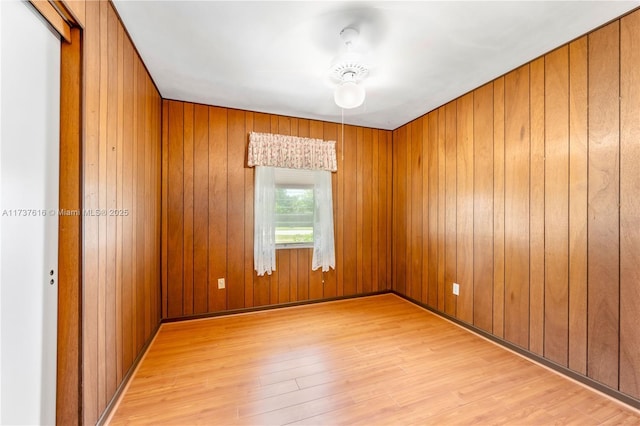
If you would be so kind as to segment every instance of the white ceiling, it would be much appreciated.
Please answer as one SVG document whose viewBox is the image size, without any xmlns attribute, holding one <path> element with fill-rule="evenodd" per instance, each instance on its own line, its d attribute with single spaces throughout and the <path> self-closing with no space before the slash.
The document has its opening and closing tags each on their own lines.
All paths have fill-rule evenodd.
<svg viewBox="0 0 640 426">
<path fill-rule="evenodd" d="M 343 45 L 338 33 L 345 27 L 352 26 L 360 30 L 359 49 L 367 52 L 373 67 L 364 83 L 367 93 L 364 106 L 344 112 L 344 123 L 384 129 L 394 129 L 471 90 L 639 6 L 640 1 L 373 1 L 287 1 L 148 1 L 114 0 L 115 6 L 161 93 L 164 98 L 335 122 L 341 122 L 341 110 L 333 103 L 333 87 L 326 73 Z"/>
</svg>

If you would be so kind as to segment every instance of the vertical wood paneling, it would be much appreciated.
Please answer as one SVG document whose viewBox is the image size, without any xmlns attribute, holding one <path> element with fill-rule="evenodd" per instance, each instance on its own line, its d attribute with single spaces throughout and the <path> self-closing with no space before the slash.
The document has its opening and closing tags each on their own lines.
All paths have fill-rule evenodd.
<svg viewBox="0 0 640 426">
<path fill-rule="evenodd" d="M 154 132 L 154 128 L 145 128 L 145 143 L 144 147 L 145 155 L 145 169 L 144 182 L 145 190 L 144 203 L 145 215 L 148 219 L 144 221 L 144 265 L 151 265 L 157 258 L 157 254 L 153 253 L 154 240 L 148 237 L 154 234 L 153 227 L 153 219 L 154 215 L 153 202 L 153 193 L 155 186 L 153 183 L 153 165 L 155 154 L 155 146 L 151 143 Z M 155 268 L 144 268 L 144 289 L 143 293 L 144 307 L 142 319 L 144 333 L 141 340 L 144 345 L 145 337 L 150 335 L 152 331 L 151 320 L 152 310 L 151 306 L 152 300 L 151 282 Z M 144 75 L 146 90 L 144 98 L 145 106 L 145 122 L 152 122 L 153 108 L 151 100 L 151 93 L 154 88 L 148 75 Z"/>
<path fill-rule="evenodd" d="M 447 195 L 446 190 L 447 186 L 446 177 L 446 107 L 440 107 L 438 111 L 438 133 L 437 137 L 438 155 L 438 204 L 439 208 L 438 213 L 438 276 L 437 280 L 438 284 L 438 302 L 437 306 L 439 310 L 445 311 L 445 289 L 447 288 L 445 279 L 446 275 L 446 227 L 447 223 L 446 218 L 446 197 Z M 394 251 L 394 260 L 396 257 L 396 252 Z"/>
<path fill-rule="evenodd" d="M 417 199 L 422 198 L 422 235 L 422 251 L 423 257 L 421 265 L 422 288 L 419 300 L 424 303 L 428 303 L 429 294 L 429 290 L 432 283 L 429 279 L 429 270 L 431 263 L 429 237 L 430 229 L 429 188 L 429 167 L 430 163 L 429 152 L 429 117 L 426 115 L 421 118 L 421 130 L 420 141 L 422 152 L 422 192 Z"/>
<path fill-rule="evenodd" d="M 168 154 L 169 158 L 168 165 L 168 199 L 167 212 L 168 232 L 167 236 L 168 258 L 168 280 L 167 284 L 168 298 L 167 312 L 169 316 L 178 316 L 183 312 L 184 306 L 183 295 L 184 245 L 183 241 L 184 231 L 183 203 L 184 197 L 183 193 L 184 189 L 183 172 L 184 167 L 183 152 L 183 134 L 184 104 L 170 100 L 168 107 L 169 130 L 168 143 Z"/>
<path fill-rule="evenodd" d="M 162 125 L 155 127 L 156 133 L 153 138 L 156 142 L 155 182 L 156 192 L 155 208 L 156 212 L 154 219 L 155 221 L 156 251 L 160 257 L 160 262 L 162 262 L 162 218 L 163 214 L 162 209 L 162 173 L 163 157 L 162 138 L 163 128 L 162 124 L 163 116 L 163 108 L 162 99 L 158 93 L 157 99 L 155 96 L 155 91 L 152 90 L 152 95 L 154 99 L 154 105 L 155 111 L 154 116 Z M 155 310 L 154 314 L 159 322 L 162 317 L 162 301 L 161 282 L 162 278 L 161 265 L 155 267 L 156 279 L 160 290 L 154 289 Z"/>
<path fill-rule="evenodd" d="M 117 211 L 123 209 L 123 172 L 124 104 L 124 28 L 117 25 L 117 20 L 115 20 L 117 35 L 117 130 L 116 153 L 116 193 L 115 208 Z M 116 227 L 116 257 L 115 278 L 116 282 L 115 289 L 115 321 L 116 341 L 115 345 L 116 359 L 116 384 L 119 385 L 122 379 L 123 371 L 123 284 L 123 215 L 115 215 Z"/>
<path fill-rule="evenodd" d="M 587 139 L 587 36 L 569 44 L 569 131 L 570 137 L 569 152 L 569 334 L 569 368 L 586 376 L 587 362 L 587 202 L 587 166 L 588 162 Z"/>
<path fill-rule="evenodd" d="M 132 202 L 131 206 L 132 212 L 131 216 L 132 226 L 132 271 L 131 296 L 133 303 L 132 315 L 133 321 L 131 321 L 132 329 L 132 342 L 134 353 L 137 353 L 139 337 L 138 331 L 139 327 L 138 320 L 138 312 L 140 308 L 138 297 L 138 273 L 139 265 L 137 260 L 139 239 L 138 238 L 138 217 L 140 214 L 137 207 L 139 194 L 138 189 L 138 172 L 139 166 L 138 147 L 139 129 L 141 121 L 139 118 L 140 112 L 139 101 L 139 69 L 141 64 L 138 58 L 134 57 L 133 64 L 133 87 L 134 93 L 132 102 L 134 119 L 133 122 L 132 147 Z"/>
<path fill-rule="evenodd" d="M 183 213 L 183 261 L 184 267 L 182 268 L 183 276 L 183 303 L 182 312 L 187 315 L 193 314 L 194 306 L 194 204 L 194 109 L 193 104 L 184 104 L 183 113 Z"/>
<path fill-rule="evenodd" d="M 227 246 L 227 258 L 226 273 L 228 305 L 227 309 L 237 309 L 245 306 L 244 290 L 245 286 L 244 244 L 245 240 L 244 232 L 245 206 L 244 207 L 245 193 L 244 171 L 245 163 L 245 147 L 247 136 L 245 129 L 245 111 L 230 109 L 228 113 L 227 158 L 227 218 L 228 223 L 226 241 L 234 241 Z"/>
<path fill-rule="evenodd" d="M 529 84 L 529 66 L 525 65 L 505 76 L 505 339 L 527 349 L 529 344 L 529 197 L 530 173 Z"/>
<path fill-rule="evenodd" d="M 493 274 L 494 278 L 493 287 L 493 333 L 500 338 L 504 337 L 505 278 L 505 146 L 504 142 L 505 130 L 505 108 L 504 76 L 494 80 L 494 161 L 493 165 L 494 181 L 494 237 L 493 241 L 494 255 Z"/>
<path fill-rule="evenodd" d="M 640 14 L 636 13 L 621 19 L 620 36 L 621 75 L 620 88 L 621 103 L 620 118 L 621 127 L 620 144 L 620 280 L 620 390 L 640 400 L 640 333 L 638 333 L 638 310 L 640 306 L 640 219 L 640 167 L 640 119 L 640 35 Z"/>
<path fill-rule="evenodd" d="M 492 332 L 493 276 L 493 267 L 494 261 L 493 254 L 494 212 L 493 205 L 494 201 L 493 192 L 494 177 L 493 168 L 493 119 L 494 85 L 490 83 L 474 91 L 473 133 L 473 217 L 473 324 L 478 327 L 488 332 Z"/>
<path fill-rule="evenodd" d="M 380 191 L 378 207 L 379 221 L 379 246 L 378 251 L 379 269 L 380 273 L 378 287 L 380 290 L 391 289 L 392 285 L 391 275 L 392 269 L 391 241 L 392 195 L 392 138 L 392 132 L 379 131 L 379 137 L 378 150 L 379 154 L 377 159 L 378 163 Z"/>
<path fill-rule="evenodd" d="M 145 322 L 145 307 L 146 301 L 144 294 L 146 270 L 145 265 L 145 249 L 146 245 L 145 234 L 145 225 L 147 220 L 145 208 L 146 194 L 146 184 L 145 180 L 146 174 L 146 136 L 147 130 L 144 125 L 138 125 L 136 129 L 137 134 L 136 155 L 137 162 L 136 177 L 137 196 L 134 203 L 136 211 L 136 270 L 136 290 L 135 294 L 136 308 L 135 346 L 137 352 L 141 351 L 144 344 Z M 137 96 L 139 123 L 145 123 L 146 113 L 146 106 L 145 99 L 147 88 L 145 84 L 146 71 L 141 61 L 137 61 Z"/>
<path fill-rule="evenodd" d="M 153 266 L 149 268 L 150 274 L 148 301 L 150 308 L 145 317 L 146 332 L 148 336 L 153 336 L 161 317 L 160 272 L 161 220 L 161 131 L 161 98 L 156 95 L 156 86 L 149 75 L 147 81 L 148 88 L 147 92 L 150 108 L 150 114 L 147 122 L 155 122 L 154 126 L 150 128 L 148 143 L 151 148 L 152 154 L 149 160 L 151 168 L 147 183 L 151 188 L 148 211 L 150 217 L 148 238 L 150 250 L 148 264 Z"/>
<path fill-rule="evenodd" d="M 276 269 L 272 271 L 270 278 L 271 285 L 270 286 L 270 296 L 269 296 L 271 304 L 276 304 L 281 303 L 279 294 L 280 280 L 280 276 L 281 272 L 284 272 L 280 265 L 284 262 L 282 261 L 283 255 L 280 251 L 276 253 Z"/>
<path fill-rule="evenodd" d="M 116 200 L 117 154 L 116 150 L 119 132 L 118 127 L 118 28 L 115 13 L 110 6 L 107 10 L 107 35 L 108 39 L 107 50 L 107 106 L 106 171 L 106 210 L 110 211 L 116 209 Z M 105 305 L 105 324 L 107 333 L 105 343 L 106 368 L 105 372 L 107 398 L 115 392 L 116 386 L 118 353 L 117 352 L 116 328 L 118 324 L 116 317 L 116 311 L 118 303 L 116 299 L 117 283 L 117 274 L 116 250 L 118 235 L 118 231 L 116 227 L 116 216 L 108 213 L 106 223 L 106 275 L 105 290 L 106 294 Z"/>
<path fill-rule="evenodd" d="M 116 345 L 118 354 L 116 360 L 116 384 L 120 384 L 124 370 L 125 351 L 124 346 L 126 341 L 124 336 L 125 328 L 128 332 L 128 322 L 126 327 L 123 326 L 124 314 L 130 304 L 127 297 L 124 297 L 124 264 L 126 260 L 123 255 L 126 238 L 124 232 L 124 215 L 117 214 L 116 219 L 117 244 L 116 249 Z M 120 212 L 125 209 L 124 198 L 124 134 L 126 125 L 124 116 L 126 107 L 124 97 L 125 85 L 124 68 L 125 64 L 124 55 L 125 35 L 123 26 L 117 25 L 118 35 L 118 138 L 116 150 L 117 154 L 116 162 L 117 166 L 116 210 Z"/>
<path fill-rule="evenodd" d="M 132 268 L 131 297 L 133 302 L 132 317 L 132 343 L 134 354 L 138 353 L 139 337 L 139 330 L 141 326 L 139 323 L 139 312 L 141 308 L 138 294 L 139 282 L 139 271 L 142 260 L 138 261 L 139 246 L 142 241 L 138 236 L 139 217 L 142 213 L 138 209 L 138 200 L 141 196 L 138 183 L 139 177 L 140 159 L 138 146 L 142 143 L 138 141 L 142 121 L 138 118 L 141 116 L 141 109 L 139 104 L 140 90 L 139 77 L 141 62 L 134 56 L 133 81 L 134 89 L 133 104 L 134 122 L 133 120 L 132 149 L 132 201 L 131 208 L 132 212 L 131 216 L 132 226 Z"/>
<path fill-rule="evenodd" d="M 82 402 L 84 423 L 90 424 L 95 422 L 99 415 L 98 392 L 98 322 L 102 320 L 98 315 L 98 252 L 99 248 L 98 235 L 98 217 L 89 215 L 84 218 L 83 229 L 84 238 L 83 245 L 83 307 L 82 326 L 83 330 L 82 345 L 82 365 L 83 369 L 82 378 L 83 391 Z M 84 182 L 83 187 L 83 207 L 91 212 L 98 208 L 98 195 L 99 175 L 98 171 L 99 151 L 99 120 L 100 88 L 99 84 L 100 54 L 88 55 L 84 54 L 85 87 L 84 113 L 85 127 L 85 137 L 83 153 Z M 86 4 L 87 18 L 84 35 L 85 52 L 100 52 L 100 3 L 90 2 Z"/>
<path fill-rule="evenodd" d="M 83 199 L 83 273 L 82 346 L 83 353 L 82 422 L 94 425 L 113 397 L 145 342 L 150 339 L 159 322 L 160 268 L 160 164 L 161 128 L 160 97 L 130 41 L 111 4 L 106 2 L 87 2 L 84 35 L 84 96 L 83 119 L 85 128 L 82 183 Z"/>
<path fill-rule="evenodd" d="M 393 267 L 393 288 L 401 293 L 406 294 L 406 247 L 406 184 L 406 148 L 406 127 L 393 131 L 393 170 L 398 172 L 393 174 L 393 232 L 394 234 L 392 250 L 394 262 Z"/>
<path fill-rule="evenodd" d="M 452 285 L 457 279 L 457 237 L 456 232 L 457 212 L 456 208 L 457 204 L 456 192 L 457 184 L 457 154 L 456 139 L 457 121 L 456 116 L 457 110 L 456 106 L 457 102 L 453 101 L 445 106 L 445 200 L 445 262 L 444 297 L 444 312 L 450 315 L 456 316 L 457 302 L 457 297 L 452 294 Z"/>
<path fill-rule="evenodd" d="M 253 256 L 254 215 L 254 204 L 253 202 L 255 189 L 254 186 L 254 168 L 245 167 L 244 156 L 243 156 L 244 178 L 245 187 L 243 188 L 244 200 L 244 273 L 245 280 L 244 289 L 244 302 L 243 306 L 253 306 L 254 294 L 254 276 L 256 275 L 254 271 Z M 248 111 L 245 115 L 245 130 L 248 134 L 254 131 L 254 118 L 255 114 Z M 247 135 L 244 135 L 243 148 L 243 154 L 248 151 L 248 147 L 249 139 Z"/>
<path fill-rule="evenodd" d="M 393 289 L 393 252 L 392 248 L 393 234 L 392 220 L 393 212 L 393 207 L 392 203 L 388 202 L 386 204 L 386 219 L 387 229 L 386 233 L 387 239 L 387 247 L 389 247 L 388 257 L 386 255 L 387 263 L 387 289 Z M 385 132 L 386 138 L 386 179 L 388 198 L 390 200 L 393 189 L 393 132 Z"/>
<path fill-rule="evenodd" d="M 372 268 L 373 264 L 372 253 L 372 188 L 373 190 L 371 159 L 373 151 L 373 133 L 372 129 L 367 128 L 363 130 L 363 142 L 358 157 L 362 159 L 362 173 L 361 177 L 364 184 L 361 208 L 362 214 L 359 214 L 359 223 L 361 223 L 362 259 L 362 293 L 368 293 L 372 291 Z"/>
<path fill-rule="evenodd" d="M 297 282 L 298 272 L 298 259 L 300 251 L 298 250 L 290 250 L 291 255 L 289 269 L 290 284 L 289 287 L 290 292 L 289 295 L 289 301 L 295 301 L 299 300 L 297 292 L 298 288 Z"/>
<path fill-rule="evenodd" d="M 108 3 L 100 1 L 99 6 L 100 38 L 99 45 L 101 54 L 100 61 L 99 87 L 100 91 L 98 127 L 99 140 L 98 155 L 98 211 L 106 211 L 107 205 L 107 148 L 108 142 L 107 125 L 109 93 L 108 76 L 108 65 L 109 61 L 108 48 Z M 100 411 L 107 405 L 107 335 L 111 326 L 107 318 L 107 253 L 109 248 L 107 241 L 107 215 L 99 215 L 98 220 L 98 330 L 97 338 L 98 346 L 98 404 Z"/>
<path fill-rule="evenodd" d="M 456 176 L 456 227 L 455 231 L 457 252 L 456 266 L 456 282 L 460 284 L 460 294 L 457 298 L 457 318 L 468 323 L 473 323 L 474 277 L 473 269 L 474 261 L 473 243 L 474 215 L 474 182 L 473 177 L 474 166 L 473 111 L 474 94 L 471 92 L 458 99 L 457 103 Z"/>
<path fill-rule="evenodd" d="M 412 204 L 411 192 L 412 184 L 412 151 L 411 140 L 412 129 L 411 125 L 406 125 L 404 135 L 404 161 L 399 163 L 399 167 L 403 168 L 407 171 L 406 176 L 406 182 L 405 205 L 404 213 L 406 226 L 404 230 L 404 236 L 406 263 L 404 270 L 405 278 L 405 293 L 412 296 L 412 254 Z"/>
<path fill-rule="evenodd" d="M 421 300 L 422 288 L 422 266 L 423 258 L 426 263 L 426 252 L 423 256 L 423 207 L 421 199 L 423 178 L 422 173 L 423 164 L 422 145 L 422 118 L 414 121 L 410 124 L 411 130 L 411 138 L 408 142 L 411 146 L 411 156 L 408 158 L 411 163 L 410 171 L 411 175 L 411 185 L 410 200 L 416 200 L 411 203 L 411 229 L 409 238 L 411 250 L 411 259 L 410 263 L 411 267 L 411 297 L 416 300 Z"/>
<path fill-rule="evenodd" d="M 379 156 L 378 161 L 379 165 L 380 195 L 379 199 L 380 233 L 379 259 L 383 259 L 380 263 L 381 268 L 379 288 L 391 290 L 393 285 L 392 280 L 393 260 L 391 248 L 392 246 L 392 215 L 393 168 L 393 137 L 392 132 L 379 131 Z"/>
<path fill-rule="evenodd" d="M 587 374 L 591 377 L 614 388 L 618 387 L 619 327 L 619 136 L 619 21 L 588 35 L 589 46 L 588 59 L 589 67 L 588 188 L 588 365 Z"/>
<path fill-rule="evenodd" d="M 294 279 L 297 284 L 297 300 L 309 300 L 309 276 L 311 260 L 312 254 L 311 249 L 302 249 L 298 251 L 297 262 L 297 277 Z"/>
<path fill-rule="evenodd" d="M 227 177 L 227 110 L 219 107 L 209 107 L 209 200 L 208 212 L 209 230 L 209 239 L 208 243 L 209 253 L 209 292 L 208 311 L 217 311 L 227 309 L 226 289 L 218 289 L 217 280 L 226 276 L 227 260 Z"/>
<path fill-rule="evenodd" d="M 380 214 L 381 186 L 379 158 L 380 158 L 380 135 L 381 131 L 375 129 L 372 136 L 372 151 L 370 156 L 372 189 L 371 194 L 371 235 L 372 241 L 371 254 L 371 258 L 374 263 L 371 266 L 371 287 L 372 291 L 381 291 L 381 276 L 384 270 L 376 265 L 382 263 L 380 253 L 381 230 L 384 224 L 380 219 Z M 334 212 L 338 211 L 334 206 Z"/>
<path fill-rule="evenodd" d="M 356 174 L 355 178 L 356 184 L 355 196 L 356 202 L 355 206 L 356 216 L 356 223 L 362 223 L 364 214 L 363 209 L 364 187 L 363 164 L 364 160 L 362 155 L 358 155 L 358 151 L 361 151 L 364 144 L 364 129 L 358 127 L 356 130 L 355 156 L 356 160 Z M 361 233 L 356 240 L 356 260 L 355 264 L 356 272 L 356 293 L 363 293 L 363 236 Z"/>
<path fill-rule="evenodd" d="M 358 238 L 357 231 L 357 199 L 356 195 L 357 187 L 357 150 L 356 146 L 357 138 L 357 128 L 352 126 L 345 126 L 344 131 L 345 142 L 344 163 L 343 167 L 344 173 L 344 195 L 343 203 L 344 207 L 343 214 L 343 262 L 344 266 L 343 281 L 343 295 L 355 295 L 357 291 L 357 242 Z"/>
<path fill-rule="evenodd" d="M 544 306 L 545 300 L 544 269 L 545 231 L 544 227 L 545 215 L 545 168 L 544 159 L 545 151 L 544 126 L 545 98 L 545 58 L 543 57 L 530 63 L 530 173 L 529 204 L 530 208 L 529 219 L 530 232 L 529 239 L 529 260 L 530 264 L 529 277 L 529 302 L 530 306 L 529 325 L 529 351 L 541 355 L 544 350 Z"/>
<path fill-rule="evenodd" d="M 336 295 L 342 295 L 344 284 L 344 265 L 342 261 L 344 250 L 343 240 L 344 230 L 344 224 L 343 220 L 344 212 L 344 179 L 337 176 L 332 176 L 332 181 L 335 185 L 334 200 L 334 233 L 336 253 Z M 336 129 L 336 148 L 337 164 L 338 170 L 343 170 L 344 164 L 344 151 L 343 134 L 344 126 L 340 126 L 340 130 Z M 313 121 L 310 124 L 310 128 L 309 137 L 312 135 L 311 131 L 313 127 L 317 127 L 317 122 Z"/>
<path fill-rule="evenodd" d="M 194 190 L 193 195 L 193 209 L 194 213 L 193 230 L 193 247 L 194 252 L 193 267 L 193 305 L 195 314 L 207 312 L 208 293 L 209 289 L 208 280 L 208 239 L 209 231 L 208 227 L 209 183 L 208 179 L 209 159 L 208 147 L 209 143 L 209 121 L 208 107 L 201 105 L 194 105 L 194 124 L 193 179 Z"/>
<path fill-rule="evenodd" d="M 277 250 L 277 267 L 275 276 L 277 276 L 278 286 L 278 296 L 277 303 L 285 303 L 290 301 L 289 295 L 290 279 L 290 272 L 291 254 L 292 250 Z"/>
<path fill-rule="evenodd" d="M 168 297 L 168 198 L 168 179 L 169 165 L 168 145 L 169 101 L 162 100 L 162 142 L 161 153 L 162 157 L 161 164 L 162 173 L 161 180 L 161 209 L 162 213 L 161 224 L 161 233 L 162 237 L 161 246 L 161 279 L 162 317 L 167 317 Z M 133 239 L 133 221 L 131 215 L 128 218 L 130 223 L 130 227 L 128 231 L 129 238 Z M 131 138 L 128 144 L 130 148 L 129 154 L 132 159 L 133 155 L 133 134 L 131 134 Z M 131 86 L 131 98 L 130 103 L 133 104 L 133 80 Z M 133 178 L 133 166 L 131 166 L 131 177 L 130 182 Z M 133 62 L 130 71 L 133 76 Z M 132 258 L 132 251 L 128 257 Z"/>
<path fill-rule="evenodd" d="M 568 366 L 568 313 L 569 243 L 568 239 L 569 231 L 569 68 L 569 47 L 565 46 L 547 55 L 545 63 L 545 147 L 545 241 L 544 336 L 544 356 L 562 365 Z"/>
<path fill-rule="evenodd" d="M 439 219 L 440 215 L 439 196 L 439 167 L 438 132 L 438 110 L 431 112 L 428 116 L 429 127 L 428 136 L 428 159 L 429 187 L 428 192 L 429 204 L 429 230 L 428 234 L 429 246 L 429 253 L 428 257 L 429 269 L 429 289 L 426 303 L 433 308 L 438 308 L 438 258 L 440 253 L 439 248 Z"/>
</svg>

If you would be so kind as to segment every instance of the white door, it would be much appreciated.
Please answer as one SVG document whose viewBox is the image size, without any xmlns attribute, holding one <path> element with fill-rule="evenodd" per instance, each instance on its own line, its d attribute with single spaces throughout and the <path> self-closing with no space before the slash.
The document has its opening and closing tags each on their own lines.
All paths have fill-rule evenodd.
<svg viewBox="0 0 640 426">
<path fill-rule="evenodd" d="M 60 39 L 28 2 L 0 0 L 0 310 L 0 424 L 55 424 L 57 316 L 57 262 L 59 163 Z"/>
</svg>

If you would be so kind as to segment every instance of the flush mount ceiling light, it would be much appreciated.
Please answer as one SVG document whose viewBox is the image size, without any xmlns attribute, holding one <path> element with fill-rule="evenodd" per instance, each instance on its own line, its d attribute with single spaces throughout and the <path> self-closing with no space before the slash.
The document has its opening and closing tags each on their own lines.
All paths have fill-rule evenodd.
<svg viewBox="0 0 640 426">
<path fill-rule="evenodd" d="M 342 30 L 340 34 L 345 46 L 344 52 L 335 59 L 329 71 L 331 77 L 336 84 L 334 92 L 334 100 L 337 105 L 344 109 L 350 109 L 358 107 L 363 104 L 366 94 L 365 89 L 361 83 L 368 73 L 368 67 L 364 63 L 362 59 L 362 55 L 358 54 L 354 49 L 359 34 L 356 29 L 349 27 Z"/>
</svg>

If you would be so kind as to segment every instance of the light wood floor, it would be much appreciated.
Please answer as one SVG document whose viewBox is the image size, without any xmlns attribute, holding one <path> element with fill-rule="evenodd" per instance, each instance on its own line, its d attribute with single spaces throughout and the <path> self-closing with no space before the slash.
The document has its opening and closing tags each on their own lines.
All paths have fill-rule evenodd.
<svg viewBox="0 0 640 426">
<path fill-rule="evenodd" d="M 444 320 L 394 295 L 389 294 L 364 298 L 186 322 L 164 324 L 132 381 L 110 424 L 194 424 L 223 425 L 246 424 L 382 425 L 393 424 L 578 424 L 640 424 L 640 416 L 637 412 L 587 389 Z"/>
</svg>

